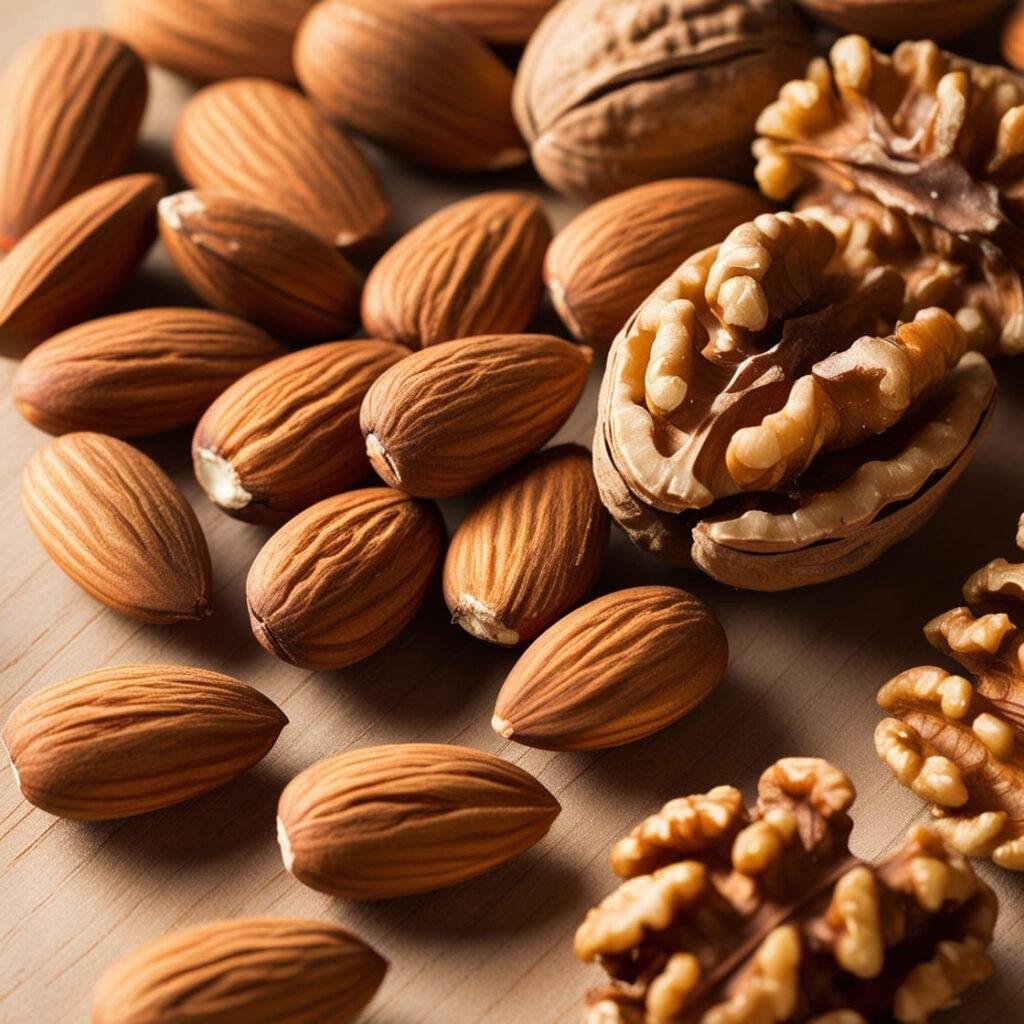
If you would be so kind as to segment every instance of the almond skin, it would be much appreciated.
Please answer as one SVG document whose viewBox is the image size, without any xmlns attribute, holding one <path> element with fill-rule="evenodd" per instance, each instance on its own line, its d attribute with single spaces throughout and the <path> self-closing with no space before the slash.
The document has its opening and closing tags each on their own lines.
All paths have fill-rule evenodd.
<svg viewBox="0 0 1024 1024">
<path fill-rule="evenodd" d="M 165 185 L 156 175 L 140 174 L 114 179 L 82 193 L 49 215 L 24 236 L 0 264 L 0 342 L 6 354 L 21 355 L 36 342 L 85 319 L 115 295 L 139 266 L 155 236 L 155 209 Z"/>
<path fill-rule="evenodd" d="M 3 742 L 11 757 L 22 794 L 32 804 L 60 817 L 90 820 L 107 820 L 139 814 L 174 804 L 216 788 L 259 762 L 270 751 L 288 720 L 278 707 L 255 689 L 219 673 L 173 665 L 130 665 L 96 671 L 48 687 L 27 698 L 14 711 L 3 730 Z"/>
<path fill-rule="evenodd" d="M 716 617 L 697 598 L 673 587 L 643 586 L 604 595 L 573 611 L 538 637 L 517 661 L 499 693 L 492 725 L 501 736 L 527 745 L 552 750 L 592 750 L 630 743 L 664 728 L 703 701 L 723 677 L 728 659 L 726 635 Z"/>
<path fill-rule="evenodd" d="M 214 311 L 183 308 L 152 308 L 101 318 L 69 329 L 36 347 L 21 363 L 11 383 L 14 405 L 29 422 L 53 435 L 88 429 L 121 438 L 146 436 L 191 425 L 226 387 L 253 369 L 284 353 L 285 349 L 258 328 L 242 320 Z"/>
<path fill-rule="evenodd" d="M 181 109 L 172 138 L 172 153 L 183 178 L 195 188 L 228 194 L 268 207 L 339 247 L 355 247 L 381 231 L 391 212 L 378 180 L 362 155 L 342 131 L 325 120 L 308 99 L 287 86 L 269 80 L 242 78 L 210 85 L 194 95 Z"/>
<path fill-rule="evenodd" d="M 545 335 L 495 335 L 449 341 L 413 354 L 381 375 L 364 398 L 360 420 L 372 466 L 387 483 L 419 497 L 446 497 L 474 490 L 548 441 L 570 415 L 586 384 L 591 360 L 591 350 Z"/>
<path fill-rule="evenodd" d="M 7 249 L 47 215 L 83 191 L 118 173 L 130 154 L 147 101 L 148 84 L 144 66 L 132 49 L 99 29 L 75 28 L 46 34 L 23 46 L 0 77 L 0 249 Z"/>
<path fill-rule="evenodd" d="M 486 46 L 459 26 L 393 0 L 323 0 L 313 7 L 298 30 L 294 56 L 297 77 L 305 90 L 329 116 L 348 125 L 411 162 L 451 171 L 475 171 L 515 166 L 526 161 L 526 149 L 511 116 L 512 73 Z"/>
<path fill-rule="evenodd" d="M 123 441 L 96 433 L 78 432 L 52 440 L 30 458 L 23 476 L 22 504 L 28 522 L 48 554 L 68 576 L 99 601 L 126 615 L 145 622 L 168 623 L 201 618 L 210 613 L 211 571 L 208 548 L 193 511 L 175 485 L 151 459 Z"/>
<path fill-rule="evenodd" d="M 477 37 L 489 43 L 498 45 L 515 46 L 525 44 L 546 13 L 554 6 L 556 0 L 412 0 L 413 5 L 444 19 L 455 22 Z"/>
<path fill-rule="evenodd" d="M 376 264 L 368 277 L 362 304 L 362 318 L 367 332 L 415 347 L 486 333 L 517 333 L 531 322 L 543 290 L 542 271 L 545 250 L 551 239 L 550 227 L 537 197 L 521 192 L 493 192 L 468 198 L 438 211 L 399 240 Z"/>
<path fill-rule="evenodd" d="M 252 629 L 259 642 L 271 653 L 292 664 L 311 669 L 339 669 L 372 655 L 401 632 L 418 610 L 441 565 L 445 536 L 443 524 L 435 507 L 387 488 L 367 488 L 328 498 L 296 516 L 270 538 L 254 560 L 247 579 L 246 594 Z"/>
<path fill-rule="evenodd" d="M 365 393 L 380 374 L 408 354 L 408 349 L 376 339 L 326 343 L 284 356 L 246 375 L 226 390 L 203 415 L 193 438 L 192 456 L 197 479 L 212 501 L 230 515 L 253 522 L 277 523 L 323 499 L 357 485 L 369 475 L 370 469 L 359 424 L 359 409 Z"/>
<path fill-rule="evenodd" d="M 602 504 L 592 470 L 590 453 L 580 446 L 568 445 L 545 450 L 506 475 L 466 516 L 453 535 L 443 569 L 444 596 L 455 622 L 474 636 L 509 647 L 530 640 L 581 599 L 594 584 L 602 566 L 608 542 L 609 518 Z"/>
<path fill-rule="evenodd" d="M 278 836 L 285 865 L 303 884 L 332 895 L 352 899 L 382 899 L 433 890 L 470 879 L 531 848 L 546 834 L 561 809 L 556 799 L 529 773 L 506 761 L 466 747 L 412 743 L 373 747 L 349 752 L 314 764 L 291 781 L 282 793 L 278 808 Z"/>
</svg>

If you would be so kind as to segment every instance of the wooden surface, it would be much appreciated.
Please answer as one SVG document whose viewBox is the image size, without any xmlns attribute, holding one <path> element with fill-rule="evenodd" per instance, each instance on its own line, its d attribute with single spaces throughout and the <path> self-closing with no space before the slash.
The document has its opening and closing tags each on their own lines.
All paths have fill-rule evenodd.
<svg viewBox="0 0 1024 1024">
<path fill-rule="evenodd" d="M 780 755 L 825 755 L 850 772 L 859 790 L 853 850 L 872 858 L 894 846 L 923 809 L 877 762 L 870 737 L 880 716 L 873 694 L 896 670 L 935 659 L 920 633 L 925 620 L 958 602 L 964 576 L 997 554 L 1010 555 L 1017 516 L 1024 510 L 1024 362 L 1000 365 L 999 411 L 976 459 L 930 525 L 854 578 L 802 592 L 768 596 L 730 591 L 698 575 L 673 571 L 638 553 L 616 532 L 599 590 L 645 582 L 671 582 L 693 590 L 718 610 L 733 650 L 728 676 L 713 697 L 682 722 L 646 742 L 588 756 L 541 753 L 501 741 L 489 728 L 494 696 L 514 656 L 475 641 L 449 624 L 438 587 L 412 628 L 381 654 L 343 673 L 310 673 L 286 666 L 262 651 L 249 632 L 243 594 L 245 571 L 268 532 L 230 520 L 202 498 L 189 468 L 187 432 L 141 445 L 170 471 L 196 507 L 210 544 L 215 572 L 215 614 L 204 624 L 175 628 L 136 625 L 93 601 L 49 562 L 23 520 L 17 495 L 25 458 L 47 439 L 15 414 L 6 393 L 13 363 L 0 364 L 0 520 L 3 530 L 0 586 L 0 719 L 35 689 L 97 667 L 133 662 L 181 662 L 226 672 L 258 687 L 281 705 L 291 721 L 274 751 L 259 768 L 209 796 L 157 813 L 110 824 L 61 821 L 22 802 L 6 763 L 0 770 L 0 1022 L 55 1024 L 86 1020 L 89 988 L 110 960 L 169 929 L 213 918 L 255 914 L 305 915 L 343 922 L 369 939 L 394 965 L 365 1019 L 374 1024 L 541 1024 L 576 1021 L 584 990 L 599 974 L 573 960 L 571 936 L 585 910 L 615 885 L 605 858 L 612 841 L 670 797 L 732 782 L 750 793 L 762 768 Z M 549 835 L 537 848 L 487 876 L 449 890 L 380 904 L 346 904 L 309 891 L 283 871 L 274 835 L 275 802 L 285 782 L 320 757 L 362 745 L 413 740 L 455 741 L 508 757 L 534 773 L 555 793 L 565 808 Z M 1003 905 L 994 952 L 1001 974 L 943 1020 L 964 1024 L 1007 1024 L 1024 1018 L 1024 978 L 1020 966 L 1024 879 L 985 866 L 979 870 L 998 890 Z M 381 163 L 396 211 L 392 237 L 443 202 L 471 190 L 530 178 L 446 182 Z M 57 24 L 100 20 L 98 2 L 4 0 L 0 59 L 29 37 Z M 166 167 L 166 133 L 187 87 L 157 72 L 139 165 Z M 191 300 L 157 250 L 121 304 L 122 308 Z M 586 396 L 560 438 L 589 442 L 599 367 Z M 565 204 L 551 203 L 556 223 L 572 212 Z M 446 503 L 450 526 L 465 506 Z"/>
</svg>

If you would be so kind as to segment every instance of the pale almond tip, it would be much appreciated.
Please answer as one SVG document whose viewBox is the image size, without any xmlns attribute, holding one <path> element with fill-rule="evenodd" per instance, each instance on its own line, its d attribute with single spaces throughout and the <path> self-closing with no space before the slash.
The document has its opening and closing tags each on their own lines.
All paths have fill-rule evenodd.
<svg viewBox="0 0 1024 1024">
<path fill-rule="evenodd" d="M 276 821 L 277 833 L 277 837 L 284 865 L 287 871 L 291 872 L 295 861 L 295 857 L 284 823 L 278 815 Z"/>
<path fill-rule="evenodd" d="M 244 488 L 237 472 L 230 461 L 205 448 L 198 448 L 195 453 L 194 464 L 196 478 L 209 498 L 219 507 L 228 511 L 237 511 L 245 508 L 252 502 L 252 494 Z"/>
<path fill-rule="evenodd" d="M 491 721 L 491 725 L 495 732 L 499 734 L 504 739 L 508 740 L 512 738 L 514 733 L 514 729 L 512 723 L 498 715 L 494 715 Z"/>
</svg>

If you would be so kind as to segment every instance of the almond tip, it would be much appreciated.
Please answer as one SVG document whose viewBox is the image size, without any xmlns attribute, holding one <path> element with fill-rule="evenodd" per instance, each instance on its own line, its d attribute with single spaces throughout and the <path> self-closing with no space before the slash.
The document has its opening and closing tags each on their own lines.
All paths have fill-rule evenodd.
<svg viewBox="0 0 1024 1024">
<path fill-rule="evenodd" d="M 503 738 L 507 740 L 512 738 L 514 731 L 512 723 L 497 715 L 493 715 L 491 722 L 492 728 Z"/>
</svg>

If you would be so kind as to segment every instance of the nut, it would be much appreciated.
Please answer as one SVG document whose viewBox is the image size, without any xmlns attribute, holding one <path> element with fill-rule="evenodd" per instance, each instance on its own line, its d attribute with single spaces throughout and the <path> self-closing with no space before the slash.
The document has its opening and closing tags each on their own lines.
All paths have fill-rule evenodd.
<svg viewBox="0 0 1024 1024">
<path fill-rule="evenodd" d="M 554 6 L 556 0 L 412 0 L 413 4 L 441 18 L 455 22 L 480 39 L 496 45 L 524 45 L 546 13 Z"/>
<path fill-rule="evenodd" d="M 302 883 L 323 892 L 348 899 L 380 899 L 433 890 L 478 876 L 534 846 L 546 834 L 561 809 L 556 799 L 528 772 L 502 759 L 466 747 L 410 743 L 360 749 L 318 762 L 295 777 L 282 792 L 278 808 L 278 836 L 285 865 Z"/>
<path fill-rule="evenodd" d="M 30 526 L 54 562 L 73 580 L 96 599 L 127 616 L 146 622 L 166 623 L 203 618 L 210 612 L 211 570 L 208 549 L 196 517 L 179 490 L 150 458 L 124 442 L 98 433 L 76 432 L 52 440 L 30 458 L 22 479 L 22 506 Z"/>
<path fill-rule="evenodd" d="M 225 675 L 198 669 L 168 665 L 130 665 L 96 671 L 43 689 L 20 703 L 4 727 L 3 736 L 22 795 L 32 804 L 60 817 L 91 820 L 123 818 L 171 805 L 217 788 L 259 762 L 270 751 L 288 720 L 281 710 L 260 692 Z"/>
<path fill-rule="evenodd" d="M 728 657 L 727 639 L 719 621 L 699 599 L 673 587 L 645 586 L 619 591 L 596 599 L 570 613 L 539 636 L 516 663 L 498 695 L 492 725 L 501 736 L 535 747 L 557 750 L 591 750 L 622 745 L 654 733 L 683 716 L 707 697 L 724 675 Z"/>
<path fill-rule="evenodd" d="M 1002 55 L 1007 63 L 1017 70 L 1024 69 L 1024 4 L 1018 3 L 1004 23 L 1002 31 L 1001 42 Z"/>
<path fill-rule="evenodd" d="M 486 333 L 515 333 L 528 327 L 543 291 L 542 262 L 552 233 L 538 198 L 522 192 L 495 192 L 474 196 L 441 209 L 400 239 L 376 264 L 368 277 L 362 303 L 362 319 L 367 332 L 415 347 Z"/>
<path fill-rule="evenodd" d="M 957 0 L 956 4 L 943 0 L 834 0 L 797 0 L 798 4 L 812 17 L 836 30 L 860 33 L 878 41 L 894 42 L 903 39 L 920 37 L 924 33 L 934 39 L 950 39 L 970 32 L 992 17 L 1005 6 L 1005 0 Z"/>
</svg>

